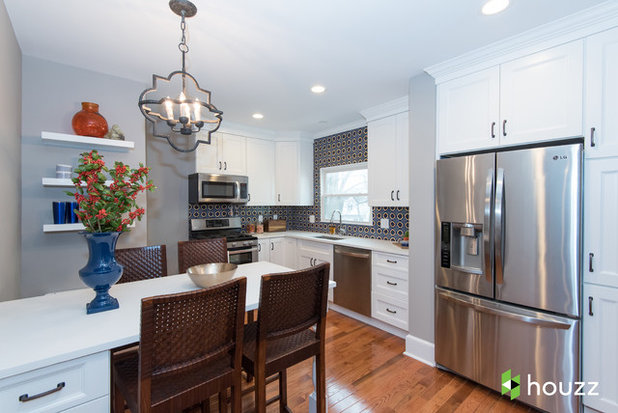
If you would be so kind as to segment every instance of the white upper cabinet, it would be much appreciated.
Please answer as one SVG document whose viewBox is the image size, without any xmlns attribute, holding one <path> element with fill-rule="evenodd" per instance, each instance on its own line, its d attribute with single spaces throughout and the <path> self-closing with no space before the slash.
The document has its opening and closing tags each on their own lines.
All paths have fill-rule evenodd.
<svg viewBox="0 0 618 413">
<path fill-rule="evenodd" d="M 584 282 L 599 284 L 618 288 L 618 162 L 618 158 L 593 159 L 586 162 L 584 205 L 585 214 L 584 219 Z"/>
<path fill-rule="evenodd" d="M 618 27 L 586 38 L 586 71 L 585 122 L 586 150 L 585 154 L 586 158 L 612 156 L 618 156 Z"/>
<path fill-rule="evenodd" d="M 564 138 L 583 136 L 583 41 L 579 40 L 546 50 L 481 71 L 439 84 L 437 90 L 438 99 L 437 118 L 438 149 L 440 154 L 462 152 L 547 141 Z"/>
<path fill-rule="evenodd" d="M 450 153 L 498 146 L 499 96 L 499 87 L 500 75 L 499 66 L 478 72 L 440 84 L 437 89 L 437 135 L 441 153 Z"/>
<path fill-rule="evenodd" d="M 275 182 L 276 194 L 275 205 L 313 205 L 313 147 L 312 142 L 298 141 L 275 142 Z"/>
<path fill-rule="evenodd" d="M 247 175 L 246 162 L 246 137 L 221 132 L 217 132 L 211 135 L 211 145 L 199 145 L 196 151 L 196 172 L 201 173 L 206 173 L 236 175 Z"/>
<path fill-rule="evenodd" d="M 370 206 L 409 206 L 409 164 L 409 158 L 408 154 L 409 140 L 408 112 L 401 113 L 368 122 L 368 197 Z"/>
<path fill-rule="evenodd" d="M 528 143 L 563 138 L 582 136 L 583 86 L 583 41 L 580 40 L 550 49 L 519 59 L 501 65 L 500 72 L 501 77 L 500 98 L 501 130 L 500 145 L 510 145 Z"/>
<path fill-rule="evenodd" d="M 249 197 L 248 206 L 254 206 L 275 205 L 275 142 L 258 139 L 247 139 L 246 164 L 249 181 L 248 188 Z"/>
</svg>

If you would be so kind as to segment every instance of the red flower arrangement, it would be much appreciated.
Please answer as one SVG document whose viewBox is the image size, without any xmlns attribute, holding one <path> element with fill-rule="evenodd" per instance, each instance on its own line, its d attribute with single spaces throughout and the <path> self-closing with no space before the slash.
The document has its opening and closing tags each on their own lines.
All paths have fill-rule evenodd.
<svg viewBox="0 0 618 413">
<path fill-rule="evenodd" d="M 90 152 L 85 152 L 80 155 L 79 166 L 73 170 L 78 176 L 71 179 L 76 188 L 75 192 L 66 191 L 67 195 L 74 197 L 79 204 L 79 208 L 76 213 L 88 232 L 118 232 L 127 231 L 127 227 L 136 219 L 141 220 L 145 210 L 137 205 L 136 198 L 139 193 L 147 190 L 151 191 L 156 188 L 151 181 L 147 180 L 150 169 L 140 164 L 138 169 L 131 169 L 121 162 L 116 161 L 113 169 L 107 168 L 102 156 L 95 149 Z M 111 184 L 106 185 L 107 175 L 111 178 Z"/>
</svg>

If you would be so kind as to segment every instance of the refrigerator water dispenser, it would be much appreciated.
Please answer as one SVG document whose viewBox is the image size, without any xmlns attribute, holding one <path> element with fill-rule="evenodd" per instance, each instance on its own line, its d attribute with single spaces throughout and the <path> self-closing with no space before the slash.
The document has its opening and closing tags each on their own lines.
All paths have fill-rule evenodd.
<svg viewBox="0 0 618 413">
<path fill-rule="evenodd" d="M 442 222 L 442 246 L 442 267 L 451 268 L 468 273 L 479 274 L 483 274 L 483 264 L 481 251 L 482 243 L 483 227 L 481 224 L 463 223 L 450 223 Z"/>
</svg>

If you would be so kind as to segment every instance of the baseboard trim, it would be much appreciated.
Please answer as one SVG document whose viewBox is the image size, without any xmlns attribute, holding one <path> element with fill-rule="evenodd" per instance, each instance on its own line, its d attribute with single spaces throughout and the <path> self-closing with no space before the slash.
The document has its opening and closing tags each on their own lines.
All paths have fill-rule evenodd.
<svg viewBox="0 0 618 413">
<path fill-rule="evenodd" d="M 328 307 L 329 309 L 340 313 L 354 319 L 362 322 L 369 325 L 387 332 L 401 338 L 405 339 L 408 333 L 406 331 L 385 323 L 381 321 L 362 315 L 350 310 L 329 302 Z"/>
<path fill-rule="evenodd" d="M 434 367 L 436 366 L 435 362 L 434 347 L 434 343 L 429 342 L 419 338 L 408 334 L 405 338 L 406 340 L 406 350 L 403 354 L 407 356 L 415 359 L 421 362 L 430 366 Z"/>
</svg>

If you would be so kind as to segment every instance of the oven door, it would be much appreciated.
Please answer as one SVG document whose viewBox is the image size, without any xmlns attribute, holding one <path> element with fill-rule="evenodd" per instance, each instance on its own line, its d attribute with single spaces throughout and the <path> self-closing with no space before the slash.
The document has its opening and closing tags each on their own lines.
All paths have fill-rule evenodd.
<svg viewBox="0 0 618 413">
<path fill-rule="evenodd" d="M 232 248 L 228 249 L 228 259 L 229 263 L 236 264 L 238 265 L 247 263 L 256 262 L 258 261 L 258 247 L 245 248 L 247 247 L 240 247 L 238 248 Z"/>
</svg>

